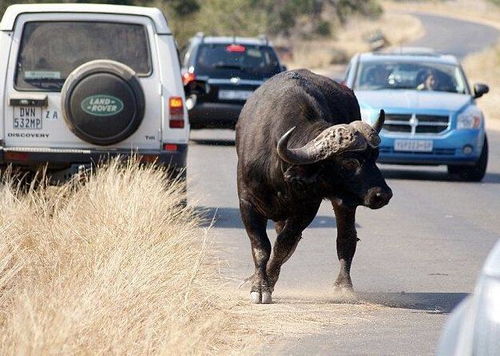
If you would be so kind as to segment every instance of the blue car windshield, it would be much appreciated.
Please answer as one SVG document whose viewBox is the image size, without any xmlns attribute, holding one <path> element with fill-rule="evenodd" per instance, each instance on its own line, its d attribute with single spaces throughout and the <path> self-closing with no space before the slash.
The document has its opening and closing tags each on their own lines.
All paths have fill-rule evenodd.
<svg viewBox="0 0 500 356">
<path fill-rule="evenodd" d="M 360 63 L 353 89 L 358 90 L 409 89 L 427 91 L 436 91 L 458 93 L 465 94 L 469 94 L 467 83 L 459 66 L 451 64 L 447 64 L 431 62 L 417 62 L 386 60 L 381 61 L 369 61 Z"/>
</svg>

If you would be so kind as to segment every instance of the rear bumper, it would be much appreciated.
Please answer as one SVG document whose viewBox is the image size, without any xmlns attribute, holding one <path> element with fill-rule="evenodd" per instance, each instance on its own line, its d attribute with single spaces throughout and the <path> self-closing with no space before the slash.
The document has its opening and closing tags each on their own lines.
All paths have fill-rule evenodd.
<svg viewBox="0 0 500 356">
<path fill-rule="evenodd" d="M 193 109 L 189 111 L 189 119 L 191 127 L 195 129 L 198 128 L 234 128 L 244 104 L 235 104 L 207 102 L 197 103 Z"/>
<path fill-rule="evenodd" d="M 380 151 L 378 162 L 392 164 L 425 165 L 473 165 L 478 161 L 483 147 L 485 134 L 484 130 L 454 130 L 443 136 L 428 136 L 414 137 L 416 139 L 433 141 L 433 148 L 432 152 L 399 152 L 394 150 L 394 144 L 396 139 L 413 139 L 412 137 L 398 136 L 389 136 L 381 135 L 381 143 L 379 147 Z M 466 146 L 472 148 L 471 152 L 467 154 L 463 151 Z"/>
<path fill-rule="evenodd" d="M 177 144 L 177 151 L 151 150 L 101 150 L 67 149 L 33 148 L 14 147 L 10 148 L 0 147 L 0 165 L 8 165 L 21 166 L 35 169 L 41 166 L 47 166 L 48 169 L 65 169 L 75 164 L 94 165 L 118 156 L 125 158 L 135 156 L 143 162 L 153 162 L 176 169 L 182 169 L 186 167 L 187 154 L 188 148 L 188 144 Z"/>
</svg>

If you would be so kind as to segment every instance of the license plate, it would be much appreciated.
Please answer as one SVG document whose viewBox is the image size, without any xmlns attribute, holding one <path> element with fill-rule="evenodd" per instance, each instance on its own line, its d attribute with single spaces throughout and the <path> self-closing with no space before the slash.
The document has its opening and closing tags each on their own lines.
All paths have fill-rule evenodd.
<svg viewBox="0 0 500 356">
<path fill-rule="evenodd" d="M 38 130 L 42 129 L 42 107 L 24 107 L 14 107 L 13 124 L 13 129 L 27 130 L 31 130 L 35 129 Z"/>
<path fill-rule="evenodd" d="M 415 152 L 432 152 L 433 148 L 433 140 L 395 140 L 394 145 L 394 151 Z"/>
<path fill-rule="evenodd" d="M 219 99 L 226 100 L 246 100 L 250 97 L 253 92 L 253 91 L 232 90 L 219 90 L 219 94 L 218 95 Z"/>
</svg>

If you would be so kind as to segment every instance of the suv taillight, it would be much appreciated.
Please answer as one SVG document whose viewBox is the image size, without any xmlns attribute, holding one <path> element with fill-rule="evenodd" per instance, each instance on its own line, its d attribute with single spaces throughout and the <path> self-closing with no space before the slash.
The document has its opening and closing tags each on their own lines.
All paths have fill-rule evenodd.
<svg viewBox="0 0 500 356">
<path fill-rule="evenodd" d="M 193 73 L 187 72 L 182 75 L 183 84 L 186 85 L 195 80 L 196 79 L 196 75 Z"/>
<path fill-rule="evenodd" d="M 181 97 L 169 97 L 169 112 L 170 116 L 169 121 L 169 128 L 184 128 L 185 124 L 184 119 L 184 106 L 183 101 Z"/>
</svg>

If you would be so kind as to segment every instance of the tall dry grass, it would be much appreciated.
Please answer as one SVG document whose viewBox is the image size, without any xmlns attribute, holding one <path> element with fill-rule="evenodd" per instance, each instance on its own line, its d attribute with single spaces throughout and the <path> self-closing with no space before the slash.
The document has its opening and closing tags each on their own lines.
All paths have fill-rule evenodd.
<svg viewBox="0 0 500 356">
<path fill-rule="evenodd" d="M 215 266 L 207 258 L 203 232 L 197 227 L 198 219 L 191 209 L 178 207 L 182 197 L 180 186 L 169 182 L 165 173 L 150 167 L 138 167 L 133 161 L 123 165 L 116 161 L 99 170 L 95 176 L 87 177 L 85 184 L 74 182 L 58 187 L 40 186 L 21 193 L 12 180 L 0 186 L 0 355 L 83 354 L 209 354 L 240 347 L 241 342 L 233 337 L 235 324 L 227 302 L 217 291 L 220 285 Z"/>
</svg>

